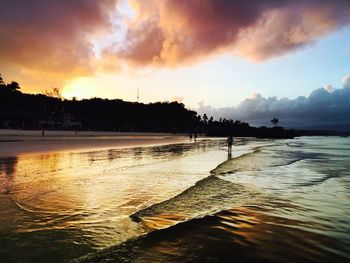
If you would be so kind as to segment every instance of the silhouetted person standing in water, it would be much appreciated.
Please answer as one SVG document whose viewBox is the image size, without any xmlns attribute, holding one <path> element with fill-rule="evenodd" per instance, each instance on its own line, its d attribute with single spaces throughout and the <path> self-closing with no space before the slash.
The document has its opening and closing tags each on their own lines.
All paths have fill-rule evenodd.
<svg viewBox="0 0 350 263">
<path fill-rule="evenodd" d="M 45 132 L 46 131 L 42 130 L 42 137 L 45 137 Z"/>
<path fill-rule="evenodd" d="M 228 148 L 228 154 L 231 155 L 232 153 L 233 138 L 234 137 L 230 136 L 227 138 Z"/>
</svg>

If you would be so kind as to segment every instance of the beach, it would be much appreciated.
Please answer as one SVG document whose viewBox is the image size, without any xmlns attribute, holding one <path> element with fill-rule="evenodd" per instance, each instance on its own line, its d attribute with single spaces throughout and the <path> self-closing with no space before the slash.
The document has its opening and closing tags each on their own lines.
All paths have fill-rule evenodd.
<svg viewBox="0 0 350 263">
<path fill-rule="evenodd" d="M 281 140 L 266 142 L 262 146 L 254 145 L 249 152 L 223 162 L 211 171 L 211 175 L 201 180 L 175 197 L 142 210 L 132 215 L 133 220 L 140 223 L 150 229 L 148 234 L 121 244 L 78 259 L 72 262 L 148 262 L 230 262 L 234 261 L 251 262 L 286 262 L 286 254 L 289 262 L 348 262 L 350 258 L 349 244 L 350 214 L 347 208 L 350 197 L 350 188 L 349 157 L 350 141 L 346 138 L 305 137 L 292 140 Z"/>
<path fill-rule="evenodd" d="M 350 0 L 314 1 L 152 0 L 66 0 L 34 1 L 13 0 L 0 3 L 0 263 L 222 263 L 238 262 L 243 263 L 346 263 L 350 260 Z"/>
<path fill-rule="evenodd" d="M 173 140 L 164 145 L 143 145 L 135 147 L 115 147 L 86 149 L 76 148 L 65 149 L 59 148 L 55 151 L 41 151 L 0 157 L 0 180 L 1 184 L 0 207 L 0 215 L 4 220 L 0 228 L 1 243 L 5 245 L 0 248 L 0 254 L 5 261 L 63 262 L 127 240 L 147 232 L 144 228 L 132 221 L 129 216 L 139 210 L 172 197 L 189 187 L 202 178 L 207 176 L 208 171 L 227 156 L 220 149 L 223 140 L 206 140 L 190 141 L 187 137 L 185 143 Z M 198 166 L 195 170 L 192 166 Z"/>
<path fill-rule="evenodd" d="M 150 133 L 104 132 L 80 131 L 44 131 L 44 137 L 41 130 L 4 130 L 4 129 L 0 131 L 0 156 L 4 157 L 9 156 L 14 156 L 28 154 L 32 154 L 52 152 L 92 151 L 106 149 L 122 148 L 140 146 L 148 146 L 161 145 L 173 143 L 179 143 L 188 141 L 188 136 L 182 134 L 178 135 L 166 133 Z"/>
<path fill-rule="evenodd" d="M 279 140 L 244 138 L 234 138 L 232 156 L 228 156 L 225 138 L 201 138 L 195 142 L 188 139 L 166 141 L 160 145 L 147 144 L 130 147 L 115 146 L 96 148 L 92 147 L 58 151 L 34 152 L 9 156 L 0 158 L 0 215 L 5 223 L 0 226 L 0 254 L 6 262 L 117 262 L 230 262 L 236 260 L 246 262 L 285 262 L 285 254 L 294 262 L 347 262 L 350 258 L 350 217 L 348 206 L 350 195 L 349 139 L 336 137 L 303 137 L 295 139 Z M 129 135 L 133 141 L 138 136 Z"/>
</svg>

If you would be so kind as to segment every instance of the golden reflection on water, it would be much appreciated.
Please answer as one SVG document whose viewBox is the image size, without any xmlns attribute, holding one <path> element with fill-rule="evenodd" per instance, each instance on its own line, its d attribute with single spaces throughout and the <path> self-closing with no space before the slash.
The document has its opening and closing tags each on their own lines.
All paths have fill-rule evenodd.
<svg viewBox="0 0 350 263">
<path fill-rule="evenodd" d="M 131 220 L 128 216 L 139 210 L 158 202 L 164 201 L 192 185 L 201 178 L 205 177 L 210 169 L 223 160 L 224 156 L 219 150 L 216 158 L 212 158 L 212 152 L 209 160 L 194 171 L 192 166 L 206 158 L 208 149 L 220 148 L 220 142 L 203 141 L 196 144 L 184 144 L 155 147 L 109 150 L 74 153 L 52 153 L 20 156 L 0 159 L 0 181 L 1 185 L 0 206 L 0 216 L 5 223 L 0 226 L 0 234 L 9 231 L 13 232 L 6 236 L 6 240 L 17 240 L 19 236 L 23 246 L 29 246 L 35 236 L 42 236 L 51 233 L 51 238 L 42 237 L 40 241 L 42 247 L 48 246 L 48 254 L 58 246 L 68 249 L 72 246 L 88 247 L 92 249 L 103 248 L 144 233 L 145 229 Z M 17 242 L 13 241 L 6 251 L 15 250 Z"/>
<path fill-rule="evenodd" d="M 12 157 L 0 159 L 0 217 L 3 221 L 0 227 L 0 241 L 6 245 L 0 248 L 0 255 L 8 253 L 10 259 L 24 260 L 29 253 L 25 249 L 41 251 L 34 259 L 45 256 L 51 261 L 60 261 L 115 244 L 151 231 L 148 235 L 133 239 L 114 248 L 112 255 L 117 259 L 135 258 L 136 262 L 201 262 L 206 261 L 285 262 L 287 254 L 290 262 L 348 262 L 350 256 L 349 221 L 350 216 L 348 208 L 349 190 L 349 152 L 344 150 L 334 150 L 331 156 L 329 146 L 319 145 L 315 149 L 295 140 L 292 145 L 277 143 L 266 148 L 260 147 L 255 151 L 238 158 L 230 158 L 216 169 L 211 170 L 227 158 L 222 142 L 201 142 L 197 144 L 99 151 L 80 153 L 62 153 Z M 66 253 L 61 255 L 57 248 Z"/>
<path fill-rule="evenodd" d="M 189 218 L 185 215 L 177 214 L 162 214 L 155 217 L 150 217 L 144 216 L 146 217 L 141 217 L 140 220 L 144 227 L 150 231 L 152 231 L 166 228 L 181 222 L 185 221 Z"/>
</svg>

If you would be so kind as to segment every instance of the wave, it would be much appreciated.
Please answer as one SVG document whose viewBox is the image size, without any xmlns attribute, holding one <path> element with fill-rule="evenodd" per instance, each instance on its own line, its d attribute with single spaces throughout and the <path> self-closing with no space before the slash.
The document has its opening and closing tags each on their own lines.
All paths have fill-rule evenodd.
<svg viewBox="0 0 350 263">
<path fill-rule="evenodd" d="M 253 205 L 262 202 L 266 196 L 260 188 L 248 184 L 241 180 L 235 180 L 235 174 L 242 176 L 242 172 L 248 176 L 252 174 L 256 176 L 264 174 L 273 168 L 291 165 L 303 160 L 312 159 L 322 160 L 325 156 L 311 152 L 291 151 L 286 144 L 269 144 L 254 148 L 252 152 L 247 153 L 235 158 L 229 159 L 219 165 L 211 171 L 211 175 L 199 181 L 193 186 L 187 189 L 178 195 L 166 201 L 156 204 L 132 214 L 131 217 L 134 221 L 141 222 L 149 230 L 161 229 L 190 219 L 206 216 L 222 210 L 229 209 L 245 205 Z M 302 183 L 308 183 L 316 178 L 306 178 L 307 180 Z M 302 186 L 299 179 L 297 184 Z"/>
<path fill-rule="evenodd" d="M 158 230 L 137 238 L 131 239 L 119 245 L 108 248 L 72 261 L 76 263 L 91 262 L 210 262 L 285 262 L 287 254 L 289 262 L 348 262 L 350 255 L 342 252 L 347 250 L 346 244 L 339 243 L 334 238 L 309 231 L 305 223 L 295 219 L 289 219 L 266 213 L 265 209 L 251 206 L 221 211 L 216 214 L 190 220 L 173 226 L 166 229 Z"/>
<path fill-rule="evenodd" d="M 259 193 L 241 185 L 224 180 L 212 175 L 199 181 L 193 186 L 189 188 L 180 194 L 170 199 L 134 213 L 131 217 L 134 221 L 141 222 L 148 228 L 153 229 L 159 229 L 167 227 L 174 224 L 194 218 L 203 216 L 234 207 L 240 206 L 244 204 L 251 203 L 260 197 Z M 172 220 L 166 220 L 170 218 Z"/>
<path fill-rule="evenodd" d="M 210 176 L 199 181 L 193 186 L 172 198 L 134 213 L 131 217 L 134 221 L 139 222 L 147 229 L 148 234 L 127 241 L 121 244 L 81 258 L 73 262 L 152 262 L 230 262 L 234 261 L 255 262 L 285 262 L 287 254 L 290 262 L 346 262 L 350 261 L 350 256 L 347 244 L 339 239 L 322 231 L 330 227 L 322 221 L 305 221 L 301 215 L 317 213 L 312 208 L 301 206 L 265 191 L 261 188 L 254 188 L 245 183 L 239 183 L 233 179 L 242 176 L 255 175 L 254 184 L 256 178 L 266 176 L 269 184 L 273 183 L 274 175 L 288 176 L 284 183 L 287 188 L 296 183 L 300 186 L 308 186 L 307 182 L 314 184 L 332 178 L 325 173 L 319 173 L 319 167 L 330 155 L 314 151 L 310 148 L 302 149 L 299 145 L 276 143 L 257 147 L 250 152 L 223 162 L 210 172 Z M 294 163 L 312 159 L 310 163 L 305 162 L 300 164 L 302 168 L 294 173 L 283 175 Z M 317 170 L 301 179 L 299 171 L 306 172 L 309 164 Z M 271 176 L 272 168 L 276 168 L 273 175 Z M 285 166 L 286 170 L 278 169 Z M 224 178 L 230 176 L 230 180 Z"/>
<path fill-rule="evenodd" d="M 161 229 L 193 218 L 202 217 L 226 209 L 247 204 L 247 201 L 251 202 L 259 197 L 259 193 L 250 188 L 218 177 L 224 170 L 232 172 L 238 165 L 233 166 L 233 162 L 242 163 L 248 158 L 254 158 L 255 153 L 260 152 L 263 146 L 268 147 L 272 145 L 264 145 L 255 147 L 252 152 L 246 153 L 238 157 L 226 161 L 219 165 L 211 171 L 209 176 L 199 181 L 194 185 L 172 198 L 139 211 L 130 216 L 135 222 L 142 222 L 144 226 L 150 230 Z"/>
<path fill-rule="evenodd" d="M 275 144 L 273 145 L 268 145 L 256 147 L 253 151 L 242 155 L 236 158 L 229 159 L 221 164 L 211 171 L 211 175 L 222 175 L 234 173 L 238 172 L 259 171 L 273 167 L 287 166 L 303 160 L 311 159 L 316 160 L 321 160 L 325 159 L 329 156 L 326 154 L 311 152 L 307 152 L 299 150 L 293 150 L 289 149 L 289 144 Z"/>
</svg>

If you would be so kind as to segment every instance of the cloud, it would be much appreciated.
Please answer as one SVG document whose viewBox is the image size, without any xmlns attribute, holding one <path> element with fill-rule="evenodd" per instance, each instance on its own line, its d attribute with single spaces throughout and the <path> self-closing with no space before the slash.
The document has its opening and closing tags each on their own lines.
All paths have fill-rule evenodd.
<svg viewBox="0 0 350 263">
<path fill-rule="evenodd" d="M 344 88 L 345 87 L 350 87 L 350 75 L 345 76 L 342 80 Z"/>
<path fill-rule="evenodd" d="M 263 60 L 286 53 L 309 44 L 321 37 L 350 22 L 349 12 L 350 8 L 350 2 L 345 0 L 328 1 L 324 0 L 294 1 L 268 0 L 253 0 L 243 1 L 217 0 L 132 0 L 132 6 L 136 13 L 135 18 L 129 22 L 124 47 L 110 45 L 109 51 L 113 50 L 117 58 L 127 59 L 130 63 L 142 65 L 148 64 L 176 66 L 185 63 L 191 63 L 205 57 L 221 52 L 228 52 L 237 53 L 254 60 Z"/>
<path fill-rule="evenodd" d="M 6 0 L 1 2 L 0 13 L 0 52 L 1 70 L 6 70 L 10 68 L 20 73 L 24 70 L 27 75 L 44 74 L 65 77 L 88 74 L 93 71 L 93 63 L 94 56 L 92 43 L 92 39 L 98 37 L 100 33 L 108 31 L 111 26 L 109 15 L 116 10 L 117 0 L 65 0 L 49 1 L 33 0 L 29 1 L 23 0 Z"/>
<path fill-rule="evenodd" d="M 224 52 L 238 54 L 258 61 L 281 55 L 312 43 L 321 37 L 349 23 L 350 0 L 311 0 L 307 1 L 297 0 L 249 0 L 245 1 L 215 0 L 61 0 L 44 1 L 40 0 L 6 0 L 1 2 L 0 13 L 0 71 L 6 78 L 18 80 L 25 86 L 30 82 L 32 91 L 34 83 L 54 83 L 49 85 L 59 85 L 76 77 L 95 74 L 99 71 L 110 73 L 122 69 L 125 61 L 132 66 L 180 66 L 184 64 L 195 63 L 204 58 Z M 125 15 L 120 13 L 126 1 L 128 1 L 135 15 L 125 22 Z"/>
<path fill-rule="evenodd" d="M 345 76 L 343 83 L 343 88 L 338 89 L 328 86 L 314 90 L 308 97 L 301 96 L 294 99 L 271 97 L 266 98 L 257 93 L 251 98 L 245 100 L 236 107 L 216 108 L 201 104 L 197 110 L 199 114 L 206 114 L 212 116 L 217 119 L 221 117 L 229 119 L 245 121 L 257 126 L 266 125 L 270 125 L 271 118 L 275 117 L 279 118 L 281 125 L 286 127 L 307 128 L 309 127 L 329 129 L 345 129 L 350 130 L 350 78 Z"/>
</svg>

